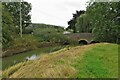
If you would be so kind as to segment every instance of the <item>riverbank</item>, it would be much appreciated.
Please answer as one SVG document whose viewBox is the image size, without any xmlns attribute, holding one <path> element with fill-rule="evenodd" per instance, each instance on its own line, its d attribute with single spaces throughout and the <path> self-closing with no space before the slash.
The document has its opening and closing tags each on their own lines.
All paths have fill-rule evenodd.
<svg viewBox="0 0 120 80">
<path fill-rule="evenodd" d="M 32 57 L 30 56 L 37 55 L 35 56 L 40 57 L 40 55 L 48 54 L 55 51 L 59 50 L 65 47 L 66 46 L 57 45 L 55 46 L 53 46 L 49 47 L 51 46 L 47 47 L 37 48 L 37 49 L 26 52 L 25 52 L 11 56 L 5 57 L 2 59 L 2 68 L 3 70 L 9 68 L 9 67 L 14 65 L 18 63 L 26 61 L 27 56 L 28 57 Z"/>
<path fill-rule="evenodd" d="M 24 62 L 11 67 L 3 72 L 3 77 L 16 78 L 117 78 L 118 76 L 118 46 L 117 44 L 103 43 L 98 43 L 96 44 L 87 45 L 81 46 L 71 47 L 67 47 L 51 54 L 49 56 L 48 54 L 44 55 L 40 58 L 36 60 L 32 61 Z M 29 76 L 28 74 L 29 72 Z"/>
</svg>

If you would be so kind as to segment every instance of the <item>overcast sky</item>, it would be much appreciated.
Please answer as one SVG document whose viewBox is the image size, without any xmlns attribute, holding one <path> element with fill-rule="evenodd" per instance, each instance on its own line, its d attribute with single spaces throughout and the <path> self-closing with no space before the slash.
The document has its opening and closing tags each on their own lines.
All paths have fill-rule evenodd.
<svg viewBox="0 0 120 80">
<path fill-rule="evenodd" d="M 72 13 L 75 13 L 77 9 L 78 10 L 84 10 L 86 9 L 86 5 L 85 4 L 90 0 L 24 0 L 32 4 L 32 9 L 31 13 L 32 17 L 32 22 L 35 23 L 40 23 L 51 24 L 61 26 L 67 27 L 68 25 L 67 26 L 67 21 L 69 21 L 72 17 Z"/>
</svg>

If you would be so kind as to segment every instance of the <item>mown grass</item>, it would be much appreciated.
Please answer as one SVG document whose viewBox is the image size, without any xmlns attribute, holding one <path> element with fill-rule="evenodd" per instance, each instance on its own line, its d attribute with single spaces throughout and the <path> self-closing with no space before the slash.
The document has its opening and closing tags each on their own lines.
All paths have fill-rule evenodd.
<svg viewBox="0 0 120 80">
<path fill-rule="evenodd" d="M 80 57 L 77 58 L 75 62 L 74 66 L 77 70 L 78 71 L 76 75 L 75 76 L 75 77 L 82 78 L 117 78 L 118 76 L 118 48 L 117 44 L 102 44 L 104 45 L 99 44 L 95 46 L 95 47 L 88 51 L 86 51 L 84 56 L 82 60 L 80 60 Z"/>
<path fill-rule="evenodd" d="M 3 74 L 4 76 L 2 77 L 20 78 L 117 78 L 118 76 L 118 46 L 117 44 L 101 43 L 99 44 L 95 44 L 82 46 L 72 47 L 67 47 L 58 51 L 48 55 L 44 55 L 40 58 L 36 60 L 32 61 L 29 61 L 21 64 L 25 64 L 23 65 L 25 66 L 17 67 L 14 66 L 4 71 Z"/>
</svg>

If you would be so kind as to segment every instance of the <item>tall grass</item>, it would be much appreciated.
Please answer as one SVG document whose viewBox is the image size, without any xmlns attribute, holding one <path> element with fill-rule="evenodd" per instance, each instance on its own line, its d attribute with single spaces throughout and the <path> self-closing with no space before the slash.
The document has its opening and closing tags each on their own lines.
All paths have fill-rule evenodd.
<svg viewBox="0 0 120 80">
<path fill-rule="evenodd" d="M 100 44 L 94 44 L 81 46 L 73 47 L 67 47 L 58 51 L 48 55 L 44 55 L 42 56 L 38 59 L 31 62 L 27 62 L 16 71 L 16 67 L 14 67 L 14 66 L 4 71 L 4 73 L 3 74 L 8 77 L 15 78 L 117 78 L 118 76 L 118 45 L 116 44 L 102 43 L 98 43 Z M 14 74 L 10 74 L 13 73 L 14 71 Z M 12 68 L 12 70 L 10 69 Z"/>
<path fill-rule="evenodd" d="M 52 47 L 47 47 L 39 48 L 35 50 L 27 52 L 26 52 L 12 56 L 3 58 L 2 61 L 4 63 L 0 63 L 2 64 L 2 69 L 4 70 L 18 63 L 23 62 L 25 61 L 26 57 L 31 57 L 29 56 L 36 55 L 38 57 L 42 55 L 43 54 L 48 54 L 61 49 L 65 47 L 63 46 L 50 46 Z"/>
</svg>

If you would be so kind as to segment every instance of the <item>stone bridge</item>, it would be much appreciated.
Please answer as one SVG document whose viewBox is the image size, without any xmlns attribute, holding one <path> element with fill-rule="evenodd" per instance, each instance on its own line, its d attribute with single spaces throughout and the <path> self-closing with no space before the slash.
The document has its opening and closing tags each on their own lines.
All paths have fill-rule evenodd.
<svg viewBox="0 0 120 80">
<path fill-rule="evenodd" d="M 68 34 L 64 34 L 67 35 L 73 39 L 77 41 L 79 41 L 83 40 L 87 42 L 87 43 L 91 43 L 91 42 L 93 38 L 93 34 L 91 33 L 72 33 Z"/>
</svg>

